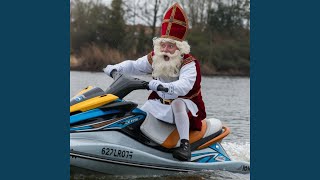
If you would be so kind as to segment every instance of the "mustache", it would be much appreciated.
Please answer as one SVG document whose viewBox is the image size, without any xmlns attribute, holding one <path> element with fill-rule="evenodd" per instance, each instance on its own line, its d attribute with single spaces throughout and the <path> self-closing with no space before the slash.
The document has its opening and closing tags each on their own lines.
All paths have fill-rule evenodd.
<svg viewBox="0 0 320 180">
<path fill-rule="evenodd" d="M 158 52 L 157 55 L 160 56 L 166 56 L 171 57 L 169 58 L 176 57 L 178 55 L 179 51 L 175 51 L 175 53 L 173 54 L 165 52 Z"/>
</svg>

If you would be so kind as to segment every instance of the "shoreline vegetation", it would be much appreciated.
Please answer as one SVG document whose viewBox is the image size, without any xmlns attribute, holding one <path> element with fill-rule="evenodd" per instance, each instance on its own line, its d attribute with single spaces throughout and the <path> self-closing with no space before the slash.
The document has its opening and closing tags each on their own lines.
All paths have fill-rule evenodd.
<svg viewBox="0 0 320 180">
<path fill-rule="evenodd" d="M 103 72 L 103 68 L 104 68 L 109 64 L 115 64 L 120 62 L 122 61 L 105 61 L 107 62 L 101 61 L 90 61 L 93 63 L 89 63 L 87 62 L 83 63 L 83 61 L 87 61 L 81 58 L 77 59 L 74 55 L 70 55 L 70 70 L 73 71 L 79 71 L 98 72 Z M 248 77 L 251 75 L 246 72 L 241 72 L 241 70 L 220 71 L 219 72 L 210 64 L 200 64 L 201 68 L 201 71 L 202 75 L 207 76 L 241 76 Z"/>
<path fill-rule="evenodd" d="M 131 0 L 113 0 L 109 6 L 103 3 L 99 0 L 71 0 L 70 15 L 70 70 L 80 71 L 103 72 L 103 68 L 110 64 L 115 64 L 127 60 L 135 60 L 149 53 L 153 49 L 152 44 L 152 39 L 159 36 L 161 27 L 162 16 L 167 8 L 173 4 L 170 0 L 155 0 L 151 2 L 144 0 L 137 1 L 135 5 Z M 191 47 L 191 54 L 200 61 L 202 74 L 206 76 L 250 76 L 250 0 L 225 1 L 197 0 L 178 0 L 177 2 L 181 4 L 183 9 L 185 9 L 189 19 L 189 30 L 186 39 Z M 139 18 L 142 23 L 136 23 Z"/>
</svg>

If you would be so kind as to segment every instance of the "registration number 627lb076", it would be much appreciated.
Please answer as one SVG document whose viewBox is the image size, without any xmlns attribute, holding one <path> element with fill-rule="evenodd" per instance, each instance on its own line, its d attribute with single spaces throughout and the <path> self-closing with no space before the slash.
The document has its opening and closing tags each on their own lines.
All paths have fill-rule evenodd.
<svg viewBox="0 0 320 180">
<path fill-rule="evenodd" d="M 101 149 L 101 154 L 103 155 L 117 157 L 123 158 L 127 158 L 132 159 L 133 155 L 133 153 L 134 152 L 130 151 L 119 149 L 105 147 Z"/>
</svg>

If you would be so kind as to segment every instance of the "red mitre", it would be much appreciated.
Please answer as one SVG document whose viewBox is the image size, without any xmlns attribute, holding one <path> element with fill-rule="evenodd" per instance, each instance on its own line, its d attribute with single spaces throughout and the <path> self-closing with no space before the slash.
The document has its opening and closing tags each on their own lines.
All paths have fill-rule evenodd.
<svg viewBox="0 0 320 180">
<path fill-rule="evenodd" d="M 162 22 L 161 37 L 162 38 L 168 38 L 180 41 L 184 41 L 186 37 L 188 29 L 188 19 L 184 11 L 181 6 L 177 3 L 176 3 L 170 7 L 165 14 Z"/>
</svg>

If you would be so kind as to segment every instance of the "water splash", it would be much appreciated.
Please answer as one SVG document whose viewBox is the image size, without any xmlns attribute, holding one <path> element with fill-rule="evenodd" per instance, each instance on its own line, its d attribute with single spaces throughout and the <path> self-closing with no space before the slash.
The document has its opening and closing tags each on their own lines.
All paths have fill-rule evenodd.
<svg viewBox="0 0 320 180">
<path fill-rule="evenodd" d="M 248 142 L 243 143 L 235 142 L 237 143 L 231 142 L 222 142 L 222 145 L 232 160 L 236 160 L 250 162 L 250 143 Z"/>
</svg>

